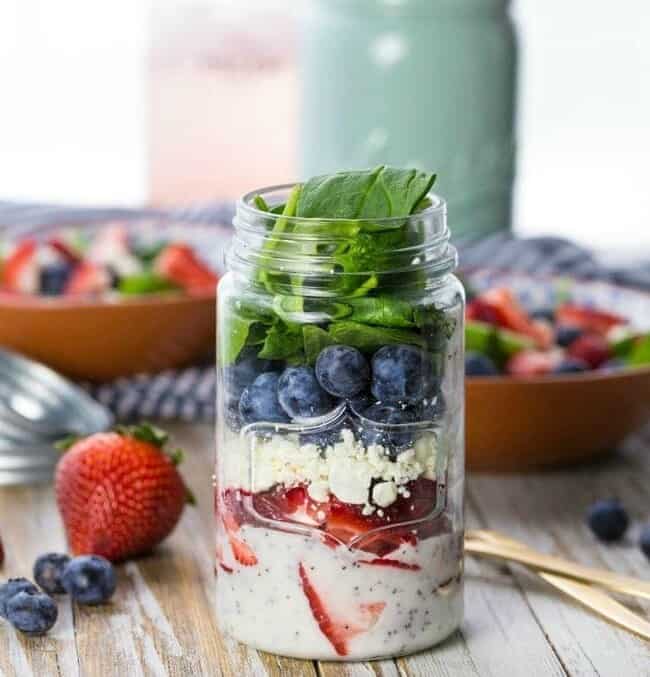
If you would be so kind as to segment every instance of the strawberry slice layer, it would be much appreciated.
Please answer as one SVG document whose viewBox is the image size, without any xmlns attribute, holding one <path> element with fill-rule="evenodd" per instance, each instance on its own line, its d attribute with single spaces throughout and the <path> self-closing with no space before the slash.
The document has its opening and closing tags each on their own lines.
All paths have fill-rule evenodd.
<svg viewBox="0 0 650 677">
<path fill-rule="evenodd" d="M 305 567 L 301 561 L 299 565 L 299 575 L 304 593 L 308 601 L 313 616 L 321 630 L 339 656 L 346 656 L 348 652 L 348 641 L 358 635 L 371 629 L 377 622 L 385 607 L 385 602 L 379 602 L 360 604 L 358 610 L 358 618 L 353 621 L 349 619 L 338 619 L 328 610 L 321 597 L 309 578 Z"/>
</svg>

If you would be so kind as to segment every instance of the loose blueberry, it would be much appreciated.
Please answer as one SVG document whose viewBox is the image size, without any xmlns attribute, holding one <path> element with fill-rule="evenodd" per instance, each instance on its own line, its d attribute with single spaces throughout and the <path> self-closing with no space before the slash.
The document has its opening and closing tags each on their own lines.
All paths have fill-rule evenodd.
<svg viewBox="0 0 650 677">
<path fill-rule="evenodd" d="M 5 583 L 0 585 L 0 616 L 6 617 L 6 605 L 9 599 L 20 592 L 28 592 L 35 593 L 40 591 L 35 584 L 24 578 L 14 578 L 9 580 Z"/>
<path fill-rule="evenodd" d="M 617 499 L 598 500 L 591 506 L 588 512 L 587 519 L 588 524 L 593 532 L 600 540 L 608 542 L 621 539 L 625 533 L 629 524 L 629 519 L 626 511 Z"/>
<path fill-rule="evenodd" d="M 263 421 L 274 423 L 280 423 L 289 422 L 289 418 L 278 400 L 278 384 L 280 376 L 277 372 L 268 372 L 258 376 L 249 387 L 244 390 L 239 403 L 239 413 L 244 423 L 251 423 Z"/>
<path fill-rule="evenodd" d="M 278 382 L 278 399 L 285 412 L 292 418 L 310 418 L 322 416 L 334 408 L 335 403 L 328 393 L 322 389 L 316 377 L 313 369 L 309 367 L 288 367 L 282 374 Z"/>
<path fill-rule="evenodd" d="M 650 560 L 650 525 L 645 525 L 642 529 L 639 543 L 642 551 Z"/>
<path fill-rule="evenodd" d="M 480 353 L 470 351 L 465 354 L 465 374 L 468 376 L 491 376 L 498 375 L 499 371 L 493 361 L 488 357 Z"/>
<path fill-rule="evenodd" d="M 390 456 L 394 459 L 398 453 L 412 446 L 414 442 L 413 430 L 402 430 L 396 426 L 415 422 L 417 417 L 414 411 L 408 408 L 398 407 L 377 402 L 363 412 L 363 417 L 368 420 L 362 422 L 359 427 L 359 433 L 362 440 L 366 445 L 376 444 L 388 448 Z M 379 426 L 372 425 L 374 423 L 384 424 Z"/>
<path fill-rule="evenodd" d="M 573 326 L 563 326 L 561 325 L 556 328 L 555 340 L 558 345 L 562 347 L 567 347 L 583 334 L 582 330 Z"/>
<path fill-rule="evenodd" d="M 105 558 L 94 555 L 84 555 L 72 559 L 64 569 L 62 577 L 62 583 L 64 588 L 76 602 L 82 604 L 93 605 L 105 603 L 112 597 L 116 588 L 116 575 L 113 565 Z"/>
<path fill-rule="evenodd" d="M 575 358 L 568 357 L 563 360 L 553 369 L 552 373 L 556 374 L 571 373 L 579 373 L 591 370 L 590 369 L 589 365 L 582 360 Z"/>
<path fill-rule="evenodd" d="M 7 620 L 18 630 L 28 635 L 42 635 L 52 628 L 58 618 L 58 610 L 55 601 L 48 595 L 38 591 L 22 591 L 11 597 L 6 604 Z"/>
<path fill-rule="evenodd" d="M 389 345 L 381 348 L 375 353 L 372 359 L 372 379 L 371 390 L 374 397 L 385 404 L 408 403 L 416 403 L 427 394 L 432 394 L 437 386 L 437 381 L 433 374 L 433 365 L 427 353 L 413 346 L 407 345 Z"/>
<path fill-rule="evenodd" d="M 532 310 L 529 315 L 532 319 L 541 321 L 545 321 L 550 323 L 554 323 L 555 319 L 555 312 L 554 308 L 550 307 L 540 307 Z"/>
<path fill-rule="evenodd" d="M 42 268 L 40 272 L 40 290 L 43 295 L 59 295 L 63 294 L 65 287 L 72 272 L 72 268 L 70 264 L 66 262 L 48 264 Z"/>
<path fill-rule="evenodd" d="M 61 578 L 64 569 L 70 560 L 68 555 L 56 553 L 48 553 L 39 557 L 35 562 L 33 572 L 35 580 L 44 591 L 50 594 L 60 594 L 65 592 L 61 582 Z"/>
<path fill-rule="evenodd" d="M 370 372 L 369 366 L 364 356 L 355 348 L 343 345 L 335 345 L 324 348 L 320 353 L 315 364 L 316 378 L 323 389 L 333 396 L 340 398 L 351 398 L 358 394 L 366 388 L 369 382 Z"/>
</svg>

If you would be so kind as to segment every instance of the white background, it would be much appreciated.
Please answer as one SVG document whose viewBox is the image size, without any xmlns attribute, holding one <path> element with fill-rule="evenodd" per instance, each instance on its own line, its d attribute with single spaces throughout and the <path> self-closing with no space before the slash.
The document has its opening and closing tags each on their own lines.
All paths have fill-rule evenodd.
<svg viewBox="0 0 650 677">
<path fill-rule="evenodd" d="M 650 0 L 515 0 L 513 7 L 520 34 L 521 69 L 519 155 L 515 228 L 522 234 L 557 233 L 597 247 L 650 255 Z M 149 3 L 144 0 L 0 0 L 0 199 L 27 199 L 82 203 L 133 204 L 146 201 L 148 195 L 146 58 L 148 42 Z"/>
</svg>

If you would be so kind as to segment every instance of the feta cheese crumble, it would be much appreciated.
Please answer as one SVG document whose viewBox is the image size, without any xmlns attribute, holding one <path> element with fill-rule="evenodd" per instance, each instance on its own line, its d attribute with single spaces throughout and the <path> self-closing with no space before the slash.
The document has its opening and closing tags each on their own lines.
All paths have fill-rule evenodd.
<svg viewBox="0 0 650 677">
<path fill-rule="evenodd" d="M 326 502 L 331 493 L 342 502 L 365 506 L 367 510 L 376 507 L 387 507 L 395 501 L 399 494 L 404 494 L 407 483 L 420 477 L 435 479 L 437 441 L 434 433 L 426 432 L 416 440 L 413 447 L 404 450 L 392 461 L 387 449 L 380 445 L 365 446 L 356 440 L 351 430 L 343 428 L 340 441 L 326 448 L 324 452 L 313 444 L 301 444 L 296 434 L 279 434 L 263 437 L 250 434 L 246 437 L 235 436 L 227 443 L 225 453 L 236 456 L 223 465 L 231 469 L 231 476 L 225 478 L 225 484 L 256 492 L 265 491 L 276 485 L 292 486 L 306 485 L 309 496 L 316 502 Z"/>
</svg>

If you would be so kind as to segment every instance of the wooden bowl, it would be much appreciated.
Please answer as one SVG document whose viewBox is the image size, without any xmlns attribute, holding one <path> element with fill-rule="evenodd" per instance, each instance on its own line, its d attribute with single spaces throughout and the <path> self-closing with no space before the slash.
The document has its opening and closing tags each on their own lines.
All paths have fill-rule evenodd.
<svg viewBox="0 0 650 677">
<path fill-rule="evenodd" d="M 215 341 L 215 294 L 196 296 L 168 294 L 113 301 L 86 301 L 58 298 L 19 299 L 8 295 L 0 295 L 0 345 L 44 363 L 61 373 L 73 378 L 101 382 L 142 372 L 154 372 L 195 364 L 212 353 Z"/>
<path fill-rule="evenodd" d="M 523 471 L 576 463 L 613 451 L 626 437 L 650 421 L 650 367 L 528 378 L 498 377 L 466 379 L 466 440 L 468 469 L 475 471 Z M 506 286 L 514 290 L 523 302 L 531 307 L 556 304 L 560 298 L 619 313 L 645 331 L 650 321 L 650 294 L 603 282 L 574 280 L 566 278 L 542 278 L 491 270 L 480 270 L 467 275 L 470 284 L 479 290 L 495 286 Z"/>
<path fill-rule="evenodd" d="M 524 379 L 503 377 L 466 379 L 466 409 L 467 465 L 470 471 L 523 471 L 580 462 L 613 451 L 627 435 L 637 430 L 650 420 L 650 367 L 606 373 L 593 373 Z"/>
</svg>

